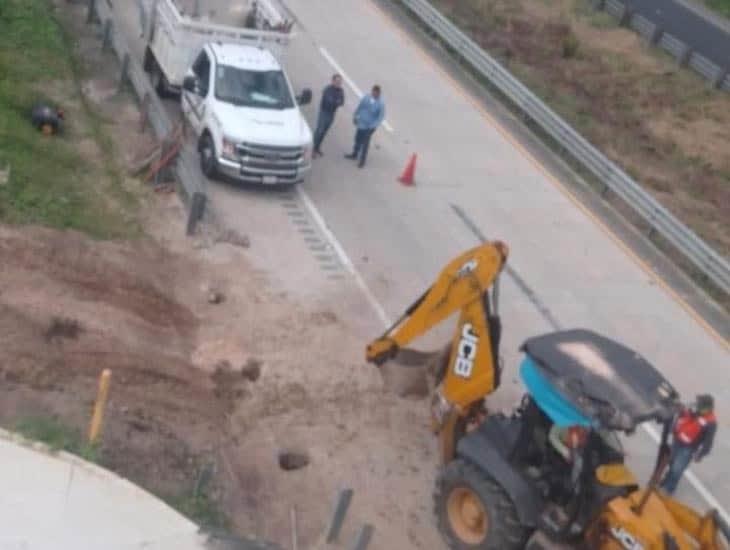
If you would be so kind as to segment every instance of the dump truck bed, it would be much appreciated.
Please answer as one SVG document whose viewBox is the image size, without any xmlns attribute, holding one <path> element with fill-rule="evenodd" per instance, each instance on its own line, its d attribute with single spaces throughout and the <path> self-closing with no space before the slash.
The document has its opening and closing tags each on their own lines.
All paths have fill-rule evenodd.
<svg viewBox="0 0 730 550">
<path fill-rule="evenodd" d="M 195 20 L 184 8 L 193 1 L 177 2 L 170 0 L 156 0 L 153 8 L 149 48 L 170 85 L 180 87 L 185 74 L 204 44 L 214 42 L 240 44 L 266 48 L 280 60 L 293 35 L 288 31 L 261 30 L 221 24 L 210 20 L 201 5 L 201 17 Z M 276 12 L 273 4 L 266 3 L 267 9 L 260 8 L 259 21 L 263 18 L 270 27 L 284 23 L 284 17 Z"/>
</svg>

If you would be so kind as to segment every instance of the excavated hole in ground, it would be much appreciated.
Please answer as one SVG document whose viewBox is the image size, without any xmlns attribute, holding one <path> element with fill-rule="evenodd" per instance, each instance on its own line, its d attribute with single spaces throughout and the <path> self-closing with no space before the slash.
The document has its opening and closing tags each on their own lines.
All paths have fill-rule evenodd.
<svg viewBox="0 0 730 550">
<path fill-rule="evenodd" d="M 306 467 L 310 461 L 306 452 L 296 451 L 281 451 L 278 456 L 279 465 L 282 470 L 289 471 L 295 471 Z"/>
</svg>

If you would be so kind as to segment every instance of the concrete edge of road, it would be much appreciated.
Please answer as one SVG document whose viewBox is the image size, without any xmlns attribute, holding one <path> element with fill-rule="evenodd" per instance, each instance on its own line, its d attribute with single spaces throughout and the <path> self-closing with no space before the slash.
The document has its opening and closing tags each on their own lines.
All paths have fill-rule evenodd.
<svg viewBox="0 0 730 550">
<path fill-rule="evenodd" d="M 544 142 L 496 97 L 479 82 L 459 63 L 454 63 L 454 58 L 430 36 L 400 7 L 391 0 L 373 0 L 375 4 L 401 28 L 437 64 L 438 68 L 459 85 L 466 94 L 483 107 L 513 136 L 526 151 L 542 164 L 548 173 L 564 187 L 564 191 L 573 196 L 603 225 L 611 238 L 619 243 L 647 273 L 649 277 L 654 277 L 680 305 L 722 345 L 726 348 L 730 347 L 730 315 L 663 252 L 658 249 L 640 230 L 600 196 L 598 192 L 563 159 Z"/>
<path fill-rule="evenodd" d="M 180 527 L 193 533 L 201 532 L 199 526 L 191 520 L 148 491 L 117 474 L 109 470 L 85 460 L 74 454 L 64 451 L 55 451 L 45 443 L 28 439 L 17 433 L 0 428 L 0 440 L 37 452 L 64 463 L 74 468 L 76 472 L 80 471 L 88 475 L 114 485 L 118 488 L 134 495 L 136 499 L 143 499 L 154 503 L 159 506 L 160 510 L 172 516 L 176 516 L 180 523 Z"/>
</svg>

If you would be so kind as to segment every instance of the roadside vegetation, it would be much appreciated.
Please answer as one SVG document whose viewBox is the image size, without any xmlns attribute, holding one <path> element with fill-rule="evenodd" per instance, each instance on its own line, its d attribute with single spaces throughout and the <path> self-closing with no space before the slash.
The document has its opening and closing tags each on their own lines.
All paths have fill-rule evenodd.
<svg viewBox="0 0 730 550">
<path fill-rule="evenodd" d="M 92 111 L 80 92 L 79 68 L 73 59 L 70 41 L 54 17 L 54 6 L 49 0 L 4 0 L 0 5 L 0 222 L 15 224 L 41 224 L 56 228 L 80 230 L 99 238 L 124 237 L 134 235 L 139 229 L 132 216 L 136 202 L 132 194 L 123 188 L 120 172 L 114 165 L 110 142 L 104 134 L 100 117 Z M 60 136 L 46 137 L 31 126 L 30 117 L 32 106 L 40 100 L 59 107 L 65 112 L 67 122 Z"/>
<path fill-rule="evenodd" d="M 704 2 L 708 7 L 725 16 L 726 17 L 730 17 L 730 0 L 704 0 Z"/>
<path fill-rule="evenodd" d="M 16 431 L 28 439 L 45 443 L 53 451 L 65 451 L 77 455 L 90 462 L 99 462 L 100 456 L 98 447 L 87 442 L 85 440 L 79 431 L 65 424 L 57 418 L 48 416 L 23 417 L 14 427 Z"/>
<path fill-rule="evenodd" d="M 666 54 L 645 44 L 637 34 L 620 26 L 610 15 L 592 10 L 589 0 L 433 0 L 439 8 L 610 158 L 625 169 L 679 218 L 725 256 L 730 252 L 730 94 L 711 89 L 707 82 L 688 69 L 682 69 Z M 714 0 L 716 6 L 730 6 L 729 0 Z"/>
</svg>

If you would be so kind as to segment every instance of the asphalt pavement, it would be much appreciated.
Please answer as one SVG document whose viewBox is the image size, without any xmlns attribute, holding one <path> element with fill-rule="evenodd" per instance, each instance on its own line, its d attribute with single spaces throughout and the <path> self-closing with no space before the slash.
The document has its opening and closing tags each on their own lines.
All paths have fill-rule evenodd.
<svg viewBox="0 0 730 550">
<path fill-rule="evenodd" d="M 645 17 L 662 28 L 665 32 L 669 33 L 691 47 L 695 51 L 726 70 L 730 70 L 730 34 L 713 21 L 703 16 L 697 11 L 688 7 L 685 3 L 674 0 L 622 0 L 632 11 Z"/>
<path fill-rule="evenodd" d="M 680 497 L 699 507 L 718 504 L 730 509 L 730 474 L 725 466 L 730 447 L 730 388 L 727 370 L 730 360 L 727 342 L 698 317 L 662 279 L 576 198 L 560 174 L 555 173 L 493 114 L 501 108 L 476 99 L 460 81 L 448 75 L 435 59 L 372 0 L 286 0 L 299 21 L 298 36 L 287 52 L 285 64 L 296 88 L 310 87 L 316 90 L 315 103 L 304 111 L 313 124 L 319 92 L 335 71 L 345 75 L 347 100 L 324 144 L 325 157 L 317 159 L 311 180 L 299 188 L 294 201 L 302 207 L 372 306 L 358 314 L 384 323 L 397 316 L 428 286 L 446 261 L 477 243 L 480 234 L 509 243 L 512 275 L 503 279 L 501 305 L 504 327 L 505 384 L 498 394 L 506 401 L 519 399 L 520 387 L 515 381 L 519 346 L 525 338 L 561 327 L 588 327 L 630 345 L 663 371 L 688 400 L 708 390 L 715 393 L 720 421 L 715 451 L 680 488 Z M 376 82 L 383 87 L 388 123 L 375 134 L 368 165 L 362 170 L 342 157 L 353 145 L 352 111 L 360 94 Z M 247 216 L 265 219 L 251 209 L 270 210 L 272 199 L 263 193 L 209 182 L 209 188 L 224 200 L 223 220 L 245 230 Z M 642 430 L 629 442 L 629 462 L 641 475 L 649 472 L 656 450 L 655 441 Z M 416 187 L 405 187 L 395 181 L 412 153 L 417 153 Z M 245 2 L 207 0 L 203 9 L 216 9 L 217 14 L 238 13 Z M 125 9 L 129 27 L 136 25 L 134 8 Z M 270 240 L 272 258 L 279 253 L 277 239 Z M 286 279 L 294 269 L 284 271 L 272 275 Z M 276 223 L 268 225 L 283 238 Z M 326 293 L 330 287 L 321 285 L 317 292 Z"/>
</svg>

